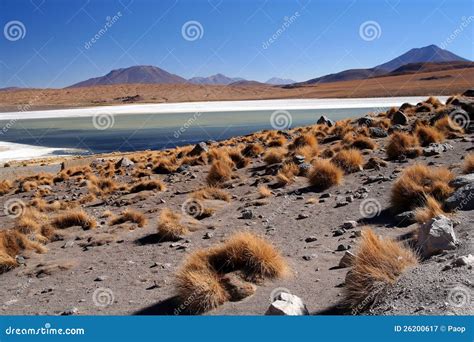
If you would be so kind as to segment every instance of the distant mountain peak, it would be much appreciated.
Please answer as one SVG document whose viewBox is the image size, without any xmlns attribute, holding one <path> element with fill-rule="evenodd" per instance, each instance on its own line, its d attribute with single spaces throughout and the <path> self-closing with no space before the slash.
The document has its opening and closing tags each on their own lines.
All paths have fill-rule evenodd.
<svg viewBox="0 0 474 342">
<path fill-rule="evenodd" d="M 194 77 L 189 79 L 188 81 L 189 83 L 205 85 L 226 85 L 240 81 L 242 81 L 245 79 L 241 78 L 232 78 L 225 75 L 221 73 L 217 73 L 217 74 L 206 77 Z"/>
<path fill-rule="evenodd" d="M 275 77 L 273 77 L 271 78 L 265 82 L 266 84 L 275 85 L 286 85 L 296 83 L 296 81 L 290 79 L 286 79 Z"/>
</svg>

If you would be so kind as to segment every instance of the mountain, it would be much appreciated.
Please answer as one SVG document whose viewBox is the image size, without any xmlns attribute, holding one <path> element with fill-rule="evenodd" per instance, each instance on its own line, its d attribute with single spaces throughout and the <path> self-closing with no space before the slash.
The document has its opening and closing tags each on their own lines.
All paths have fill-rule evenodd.
<svg viewBox="0 0 474 342">
<path fill-rule="evenodd" d="M 294 80 L 289 79 L 285 79 L 274 77 L 271 78 L 265 82 L 266 84 L 275 85 L 284 85 L 296 83 Z"/>
<path fill-rule="evenodd" d="M 245 80 L 242 78 L 231 78 L 219 73 L 208 77 L 194 77 L 188 80 L 189 83 L 197 84 L 210 85 L 227 85 L 236 82 Z"/>
<path fill-rule="evenodd" d="M 104 76 L 93 78 L 72 85 L 69 87 L 83 87 L 99 85 L 124 84 L 130 83 L 153 84 L 163 84 L 184 83 L 188 82 L 184 78 L 170 73 L 157 67 L 151 66 L 132 66 L 132 67 L 113 70 Z"/>
<path fill-rule="evenodd" d="M 332 74 L 327 75 L 296 84 L 294 86 L 301 85 L 323 83 L 354 80 L 358 80 L 382 76 L 400 68 L 408 64 L 419 63 L 417 64 L 430 63 L 463 62 L 469 62 L 469 61 L 446 50 L 440 48 L 435 45 L 430 45 L 425 47 L 412 49 L 405 53 L 387 62 L 371 68 L 363 69 L 351 69 Z"/>
<path fill-rule="evenodd" d="M 454 62 L 440 62 L 436 63 L 432 62 L 424 63 L 412 63 L 406 64 L 400 67 L 389 73 L 384 74 L 383 76 L 393 76 L 425 72 L 432 72 L 457 69 L 474 68 L 474 62 L 468 62 L 456 61 Z"/>
</svg>

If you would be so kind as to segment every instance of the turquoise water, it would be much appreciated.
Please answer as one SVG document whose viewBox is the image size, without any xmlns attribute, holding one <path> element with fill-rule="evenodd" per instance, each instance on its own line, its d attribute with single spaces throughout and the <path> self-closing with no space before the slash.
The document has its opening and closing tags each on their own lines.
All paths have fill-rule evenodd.
<svg viewBox="0 0 474 342">
<path fill-rule="evenodd" d="M 373 108 L 294 110 L 274 115 L 272 124 L 272 115 L 274 111 L 269 110 L 259 111 L 217 112 L 206 113 L 140 114 L 124 114 L 106 117 L 102 119 L 90 117 L 18 120 L 12 124 L 5 121 L 0 121 L 0 127 L 10 127 L 0 135 L 0 141 L 11 142 L 39 146 L 59 148 L 75 148 L 82 149 L 89 153 L 103 153 L 117 151 L 134 151 L 150 149 L 160 149 L 191 144 L 201 141 L 227 139 L 231 137 L 247 134 L 265 129 L 287 128 L 290 120 L 293 127 L 315 124 L 321 115 L 325 115 L 334 120 L 352 117 L 359 117 L 373 110 Z"/>
</svg>

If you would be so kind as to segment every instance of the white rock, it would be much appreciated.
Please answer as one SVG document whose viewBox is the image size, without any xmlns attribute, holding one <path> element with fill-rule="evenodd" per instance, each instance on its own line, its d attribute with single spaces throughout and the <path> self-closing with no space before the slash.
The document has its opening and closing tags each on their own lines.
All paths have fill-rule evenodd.
<svg viewBox="0 0 474 342">
<path fill-rule="evenodd" d="M 289 294 L 291 293 L 281 292 L 275 299 L 268 309 L 265 315 L 284 315 L 291 316 L 306 315 L 310 315 L 306 307 L 301 298 L 295 295 Z"/>
<path fill-rule="evenodd" d="M 453 262 L 454 266 L 459 267 L 463 266 L 474 265 L 474 256 L 470 254 L 468 255 L 459 257 Z"/>
<path fill-rule="evenodd" d="M 450 219 L 443 215 L 439 215 L 422 225 L 420 225 L 417 244 L 421 251 L 422 257 L 427 257 L 445 250 L 451 250 L 456 248 L 456 239 L 453 228 L 453 223 Z"/>
</svg>

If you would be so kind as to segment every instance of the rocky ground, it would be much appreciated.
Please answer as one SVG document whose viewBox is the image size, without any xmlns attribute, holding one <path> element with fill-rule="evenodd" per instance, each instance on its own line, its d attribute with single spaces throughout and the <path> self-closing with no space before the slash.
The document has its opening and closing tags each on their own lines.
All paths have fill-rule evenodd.
<svg viewBox="0 0 474 342">
<path fill-rule="evenodd" d="M 174 284 L 176 271 L 186 256 L 201 248 L 212 246 L 223 241 L 236 231 L 251 231 L 270 241 L 287 261 L 291 270 L 290 277 L 258 284 L 255 294 L 240 301 L 226 303 L 206 313 L 212 315 L 263 315 L 279 292 L 287 292 L 301 298 L 310 314 L 472 314 L 473 285 L 472 260 L 467 256 L 473 253 L 473 235 L 474 211 L 466 206 L 447 215 L 454 224 L 455 248 L 421 259 L 419 265 L 406 271 L 394 285 L 377 294 L 370 308 L 352 311 L 343 306 L 345 279 L 349 267 L 338 267 L 347 250 L 356 253 L 362 228 L 369 227 L 380 235 L 401 240 L 411 236 L 419 225 L 407 215 L 397 218 L 391 211 L 390 199 L 392 186 L 403 170 L 415 163 L 423 163 L 432 167 L 447 166 L 456 176 L 461 175 L 465 156 L 473 150 L 474 133 L 467 133 L 444 142 L 448 144 L 425 147 L 422 156 L 387 161 L 387 166 L 345 174 L 343 184 L 323 191 L 316 191 L 308 186 L 308 178 L 299 176 L 286 186 L 274 187 L 274 169 L 282 166 L 268 166 L 261 156 L 254 158 L 248 166 L 234 170 L 233 178 L 222 186 L 232 195 L 231 202 L 215 201 L 209 203 L 215 210 L 212 216 L 199 220 L 196 230 L 177 241 L 165 241 L 156 235 L 159 212 L 166 207 L 186 215 L 185 204 L 192 192 L 205 186 L 210 165 L 190 165 L 166 174 L 152 174 L 144 178 L 161 179 L 166 185 L 166 191 L 147 190 L 134 193 L 118 190 L 114 193 L 76 204 L 90 192 L 84 182 L 74 177 L 49 185 L 39 186 L 46 191 L 41 196 L 47 202 L 59 201 L 78 205 L 97 221 L 98 227 L 89 231 L 76 226 L 62 230 L 57 240 L 46 244 L 48 251 L 42 255 L 26 250 L 15 258 L 20 266 L 1 274 L 0 314 L 70 314 L 99 315 L 174 314 L 179 305 Z M 111 225 L 104 212 L 117 216 L 125 208 L 133 208 L 143 213 L 148 222 L 142 227 L 130 222 Z M 38 194 L 38 188 L 25 188 L 0 196 L 0 206 L 6 207 L 15 200 L 28 204 Z M 133 182 L 139 163 L 128 162 L 134 157 L 129 154 L 113 177 L 116 182 L 128 184 Z M 59 172 L 60 165 L 34 166 L 4 168 L 0 174 L 11 178 L 13 174 L 36 172 L 44 168 L 53 173 Z M 119 161 L 122 157 L 114 155 L 66 162 L 73 167 L 91 165 L 94 172 L 108 160 Z M 378 146 L 373 150 L 362 150 L 366 162 L 372 157 L 386 159 L 385 148 L 389 137 L 372 137 Z M 17 219 L 6 210 L 0 214 L 3 229 L 15 227 Z M 408 131 L 416 118 L 433 118 L 434 112 L 414 114 L 402 128 Z M 261 199 L 257 188 L 266 183 L 272 191 L 270 196 Z M 323 138 L 319 143 L 321 149 L 341 141 L 325 142 Z M 471 109 L 473 101 L 466 97 Z M 58 213 L 53 212 L 46 215 L 53 217 Z M 295 138 L 290 131 L 289 141 Z"/>
</svg>

